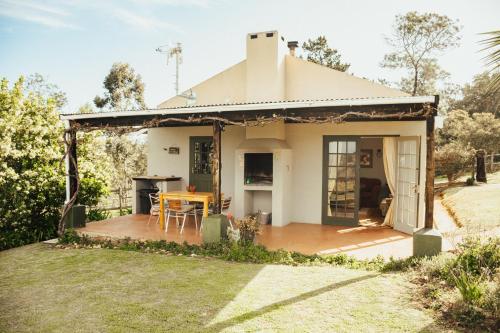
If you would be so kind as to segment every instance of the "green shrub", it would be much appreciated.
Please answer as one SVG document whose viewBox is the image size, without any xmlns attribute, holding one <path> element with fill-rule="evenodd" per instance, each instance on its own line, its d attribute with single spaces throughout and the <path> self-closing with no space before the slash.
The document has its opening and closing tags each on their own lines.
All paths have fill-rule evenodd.
<svg viewBox="0 0 500 333">
<path fill-rule="evenodd" d="M 75 230 L 70 228 L 71 229 L 66 229 L 64 234 L 63 235 L 59 237 L 59 243 L 66 244 L 80 243 L 82 239 L 81 238 Z"/>
<path fill-rule="evenodd" d="M 468 177 L 466 180 L 466 185 L 469 186 L 473 186 L 475 183 L 475 179 L 472 177 Z"/>
<path fill-rule="evenodd" d="M 60 163 L 64 150 L 62 140 L 64 129 L 59 118 L 59 110 L 64 103 L 65 95 L 52 85 L 44 82 L 44 78 L 36 75 L 25 81 L 22 77 L 11 87 L 6 79 L 0 80 L 0 250 L 48 239 L 55 238 L 65 196 L 65 175 Z M 96 160 L 94 154 L 89 158 L 82 154 L 79 148 L 79 164 L 81 180 L 80 195 L 81 203 L 96 202 L 96 196 L 104 192 L 104 182 L 96 177 L 94 171 L 100 168 L 95 166 Z M 92 159 L 91 171 L 84 172 L 85 160 Z"/>
<path fill-rule="evenodd" d="M 453 278 L 454 283 L 461 295 L 464 302 L 468 305 L 474 305 L 479 304 L 482 297 L 484 293 L 484 288 L 481 277 L 478 277 L 469 272 L 465 270 L 458 270 L 458 272 L 451 273 Z"/>
<path fill-rule="evenodd" d="M 157 241 L 136 241 L 129 238 L 118 240 L 91 238 L 85 235 L 79 235 L 73 230 L 68 230 L 63 236 L 59 238 L 59 243 L 68 245 L 77 244 L 83 246 L 96 247 L 134 251 L 168 253 L 179 255 L 198 255 L 214 257 L 230 261 L 266 264 L 305 265 L 323 264 L 326 265 L 340 265 L 354 268 L 358 268 L 372 270 L 380 270 L 384 265 L 384 261 L 382 257 L 378 257 L 372 260 L 360 260 L 342 253 L 329 256 L 309 255 L 283 250 L 272 251 L 268 250 L 263 246 L 250 243 L 225 242 L 196 245 L 186 243 L 180 244 L 163 240 Z"/>
<path fill-rule="evenodd" d="M 128 215 L 132 214 L 132 208 L 123 208 L 119 211 L 119 215 L 122 216 Z"/>
<path fill-rule="evenodd" d="M 454 180 L 472 163 L 474 154 L 470 148 L 464 146 L 457 142 L 451 142 L 436 151 L 435 155 L 436 175 L 446 175 L 449 182 Z"/>
<path fill-rule="evenodd" d="M 490 313 L 492 317 L 500 319 L 500 273 L 496 278 L 489 282 L 485 283 L 485 291 L 483 301 L 481 307 L 486 311 Z"/>
<path fill-rule="evenodd" d="M 477 277 L 484 275 L 487 278 L 491 278 L 500 267 L 500 238 L 491 238 L 483 241 L 480 239 L 475 237 L 466 238 L 466 239 L 458 245 L 458 255 L 453 268 L 463 270 Z"/>
<path fill-rule="evenodd" d="M 55 100 L 30 91 L 25 85 L 24 78 L 20 78 L 10 89 L 6 79 L 2 79 L 0 83 L 0 250 L 55 237 L 60 216 L 60 209 L 64 199 L 64 174 L 59 168 L 59 161 L 62 156 L 62 147 L 60 143 L 63 129 L 60 122 Z"/>
<path fill-rule="evenodd" d="M 431 257 L 425 257 L 420 260 L 419 265 L 419 272 L 424 276 L 430 279 L 439 279 L 444 280 L 451 283 L 452 278 L 450 273 L 455 264 L 456 258 L 456 254 L 446 253 L 442 253 L 438 255 Z"/>
<path fill-rule="evenodd" d="M 111 215 L 107 210 L 100 208 L 89 208 L 87 212 L 87 217 L 88 221 L 98 221 L 108 219 L 112 216 Z"/>
</svg>

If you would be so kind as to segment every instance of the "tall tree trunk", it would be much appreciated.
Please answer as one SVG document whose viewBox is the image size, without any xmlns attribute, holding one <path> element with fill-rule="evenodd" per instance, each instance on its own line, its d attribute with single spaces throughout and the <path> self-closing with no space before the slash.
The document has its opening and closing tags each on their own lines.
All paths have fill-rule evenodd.
<svg viewBox="0 0 500 333">
<path fill-rule="evenodd" d="M 487 182 L 486 173 L 485 156 L 486 154 L 484 150 L 481 149 L 477 151 L 476 156 L 476 162 L 477 166 L 476 175 L 476 180 L 479 182 Z"/>
<path fill-rule="evenodd" d="M 417 92 L 418 84 L 418 68 L 419 67 L 415 66 L 414 71 L 414 80 L 412 96 L 416 96 Z"/>
<path fill-rule="evenodd" d="M 118 195 L 119 203 L 118 205 L 120 214 L 121 216 L 122 207 L 121 192 L 121 185 L 118 189 Z"/>
</svg>

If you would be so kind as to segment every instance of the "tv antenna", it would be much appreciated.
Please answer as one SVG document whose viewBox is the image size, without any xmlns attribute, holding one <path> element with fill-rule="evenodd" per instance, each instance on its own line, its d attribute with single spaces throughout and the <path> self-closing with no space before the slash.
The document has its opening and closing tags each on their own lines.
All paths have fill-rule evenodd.
<svg viewBox="0 0 500 333">
<path fill-rule="evenodd" d="M 165 45 L 160 46 L 155 50 L 159 53 L 168 55 L 167 56 L 167 66 L 169 63 L 171 58 L 175 59 L 176 70 L 175 77 L 175 91 L 176 95 L 179 95 L 179 65 L 182 64 L 182 48 L 181 43 L 177 42 L 174 47 L 170 43 Z"/>
</svg>

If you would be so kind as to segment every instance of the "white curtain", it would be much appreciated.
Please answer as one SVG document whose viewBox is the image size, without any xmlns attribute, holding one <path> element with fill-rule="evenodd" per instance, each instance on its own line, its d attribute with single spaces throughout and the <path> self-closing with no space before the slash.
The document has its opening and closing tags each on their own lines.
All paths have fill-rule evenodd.
<svg viewBox="0 0 500 333">
<path fill-rule="evenodd" d="M 397 148 L 396 146 L 397 142 L 396 138 L 392 137 L 383 137 L 383 161 L 385 174 L 388 186 L 391 193 L 394 197 L 396 185 L 396 176 L 397 154 Z M 383 225 L 394 227 L 394 207 L 395 197 L 391 202 L 386 214 Z"/>
</svg>

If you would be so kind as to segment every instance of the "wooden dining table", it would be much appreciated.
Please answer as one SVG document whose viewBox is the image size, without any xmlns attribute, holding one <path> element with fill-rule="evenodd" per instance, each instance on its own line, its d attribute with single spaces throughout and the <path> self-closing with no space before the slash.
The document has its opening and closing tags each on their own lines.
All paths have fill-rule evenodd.
<svg viewBox="0 0 500 333">
<path fill-rule="evenodd" d="M 159 193 L 160 209 L 160 227 L 163 231 L 164 228 L 165 218 L 164 210 L 165 212 L 165 200 L 182 200 L 192 202 L 199 202 L 203 203 L 203 217 L 208 217 L 209 203 L 213 201 L 213 196 L 212 192 L 199 192 L 177 191 L 171 191 L 169 192 Z"/>
</svg>

